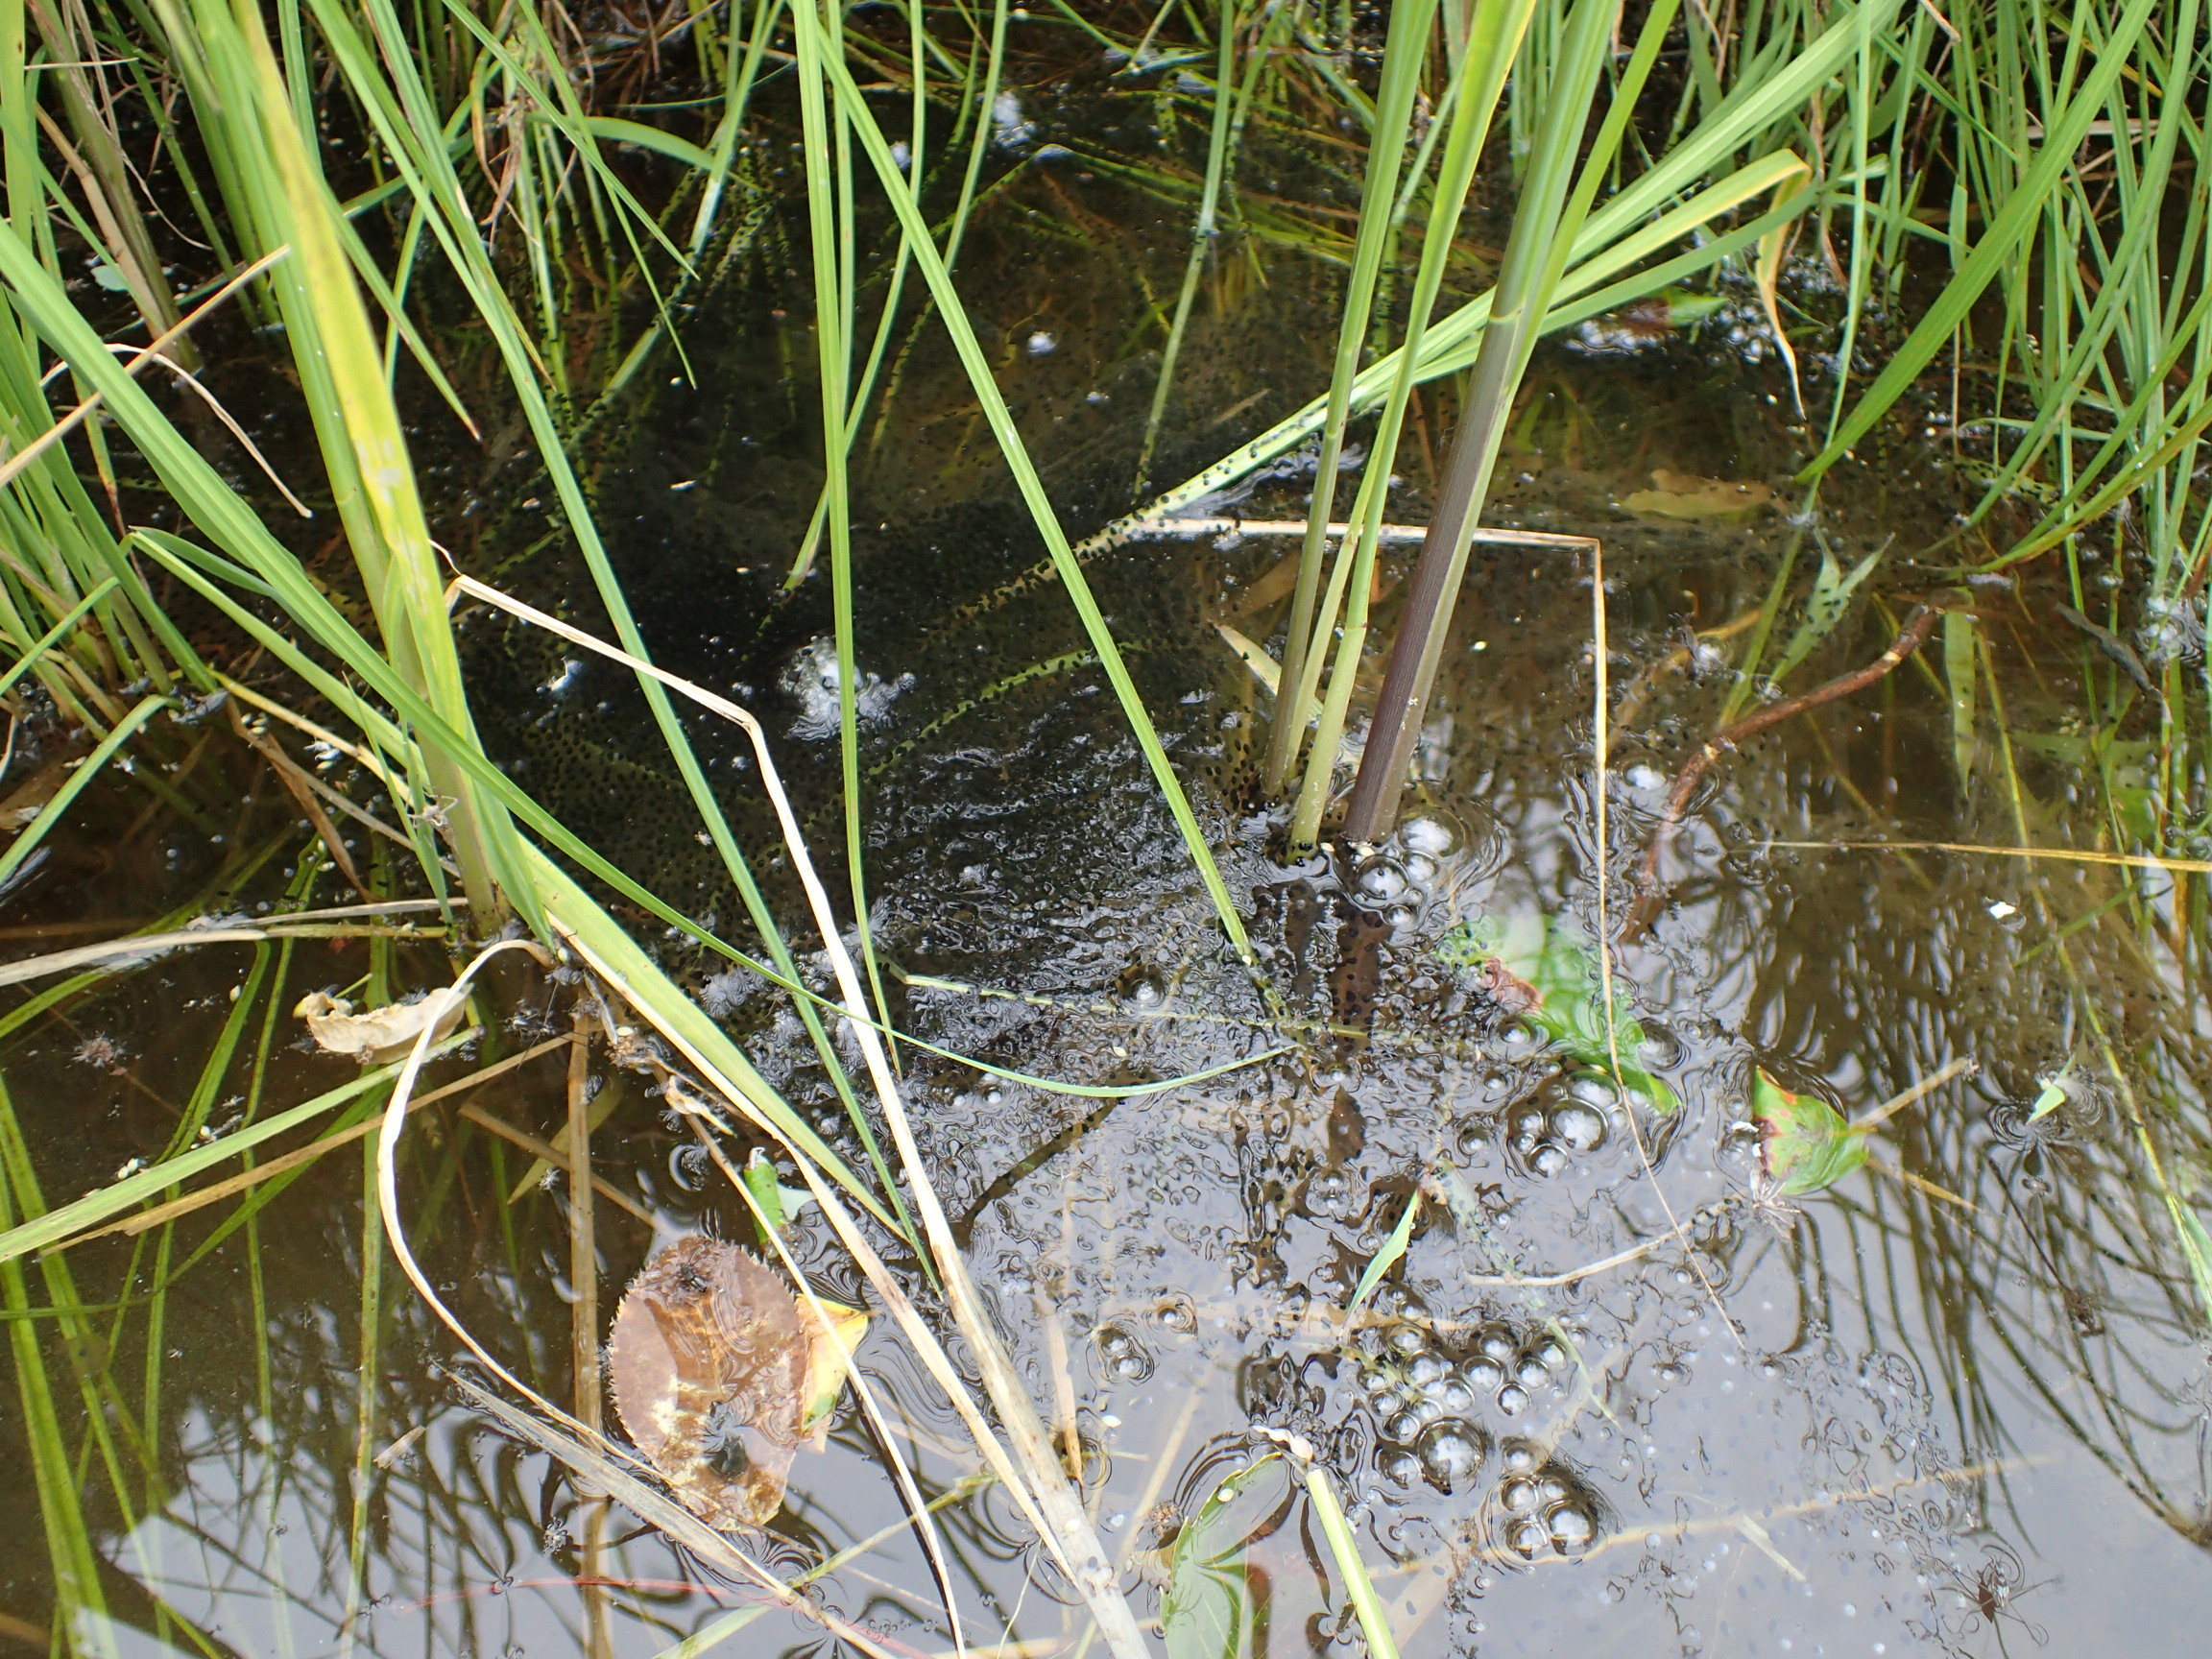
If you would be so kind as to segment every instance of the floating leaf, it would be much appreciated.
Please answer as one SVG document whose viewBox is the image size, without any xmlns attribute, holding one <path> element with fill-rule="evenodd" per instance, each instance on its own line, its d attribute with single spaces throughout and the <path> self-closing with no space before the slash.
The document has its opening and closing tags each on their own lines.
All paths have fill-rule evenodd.
<svg viewBox="0 0 2212 1659">
<path fill-rule="evenodd" d="M 1970 783 L 1976 746 L 1975 726 L 1977 673 L 1975 660 L 1975 617 L 1965 611 L 1946 612 L 1943 620 L 1943 658 L 1951 709 L 1954 758 L 1961 790 Z"/>
<path fill-rule="evenodd" d="M 815 1436 L 815 1450 L 822 1450 L 822 1438 L 828 1420 L 849 1378 L 851 1366 L 848 1356 L 856 1353 L 870 1323 L 869 1313 L 819 1297 L 821 1310 L 829 1316 L 831 1325 L 826 1332 L 808 1305 L 801 1304 L 801 1314 L 809 1327 L 807 1370 L 802 1396 L 806 1403 L 801 1425 L 802 1431 Z"/>
<path fill-rule="evenodd" d="M 442 987 L 414 1001 L 390 1004 L 356 1015 L 348 999 L 332 998 L 322 992 L 309 993 L 295 1008 L 295 1014 L 304 1020 L 313 1038 L 325 1051 L 348 1055 L 365 1063 L 383 1063 L 405 1058 L 425 1026 L 434 1024 L 433 1041 L 444 1037 L 459 1022 L 467 998 Z"/>
<path fill-rule="evenodd" d="M 1660 1114 L 1671 1113 L 1680 1103 L 1673 1091 L 1635 1062 L 1647 1038 L 1635 1018 L 1632 1000 L 1618 977 L 1613 984 L 1613 1026 L 1609 1035 L 1601 1002 L 1600 975 L 1596 953 L 1557 917 L 1548 919 L 1538 939 L 1533 943 L 1508 938 L 1488 969 L 1493 986 L 1505 988 L 1517 1012 L 1578 1064 L 1646 1096 Z"/>
<path fill-rule="evenodd" d="M 742 1172 L 746 1186 L 767 1228 L 781 1234 L 797 1211 L 811 1200 L 810 1192 L 783 1185 L 778 1177 L 773 1162 L 763 1148 L 755 1147 Z"/>
<path fill-rule="evenodd" d="M 1867 1136 L 1852 1129 L 1839 1112 L 1819 1097 L 1783 1090 L 1762 1070 L 1756 1071 L 1751 1114 L 1760 1130 L 1762 1169 L 1784 1196 L 1822 1190 L 1863 1166 L 1868 1154 Z"/>
<path fill-rule="evenodd" d="M 1236 1659 L 1249 1650 L 1255 1628 L 1256 1602 L 1246 1566 L 1245 1551 L 1259 1522 L 1276 1505 L 1272 1493 L 1264 1508 L 1258 1508 L 1251 1498 L 1263 1471 L 1282 1469 L 1279 1455 L 1270 1453 L 1222 1481 L 1176 1535 L 1171 1549 L 1169 1580 L 1161 1608 L 1167 1659 Z"/>
<path fill-rule="evenodd" d="M 687 1509 L 716 1528 L 764 1525 L 781 1504 L 786 1478 L 822 1382 L 818 1324 L 805 1316 L 781 1280 L 743 1248 L 698 1235 L 680 1239 L 658 1254 L 631 1285 L 617 1311 L 609 1345 L 609 1371 L 617 1410 L 632 1439 Z"/>
<path fill-rule="evenodd" d="M 1651 474 L 1653 488 L 1633 492 L 1622 498 L 1622 505 L 1633 513 L 1689 520 L 1744 521 L 1780 506 L 1771 489 L 1756 481 L 1728 481 L 1676 473 L 1661 469 Z"/>
</svg>

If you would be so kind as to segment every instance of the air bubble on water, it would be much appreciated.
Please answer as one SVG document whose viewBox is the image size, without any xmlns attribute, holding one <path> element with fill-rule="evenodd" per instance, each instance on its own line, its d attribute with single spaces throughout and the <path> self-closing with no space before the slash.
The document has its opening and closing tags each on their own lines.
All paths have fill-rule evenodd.
<svg viewBox="0 0 2212 1659">
<path fill-rule="evenodd" d="M 1476 1392 L 1457 1377 L 1447 1377 L 1434 1385 L 1429 1394 L 1448 1415 L 1460 1415 L 1472 1409 L 1476 1397 Z"/>
<path fill-rule="evenodd" d="M 1527 1479 L 1517 1478 L 1506 1480 L 1501 1491 L 1501 1501 L 1509 1513 L 1524 1514 L 1530 1512 L 1537 1506 L 1538 1497 L 1534 1483 Z"/>
<path fill-rule="evenodd" d="M 1582 1507 L 1573 1503 L 1565 1503 L 1554 1508 L 1548 1517 L 1551 1534 L 1555 1547 L 1564 1551 L 1586 1548 L 1594 1538 L 1596 1530 L 1595 1518 Z"/>
<path fill-rule="evenodd" d="M 1409 884 L 1404 869 L 1388 858 L 1375 857 L 1362 862 L 1355 871 L 1355 886 L 1359 895 L 1372 902 L 1386 903 L 1400 899 L 1407 892 Z"/>
<path fill-rule="evenodd" d="M 1451 853 L 1456 845 L 1457 837 L 1451 826 L 1440 819 L 1429 815 L 1409 819 L 1401 829 L 1400 841 L 1412 853 L 1439 857 Z"/>
<path fill-rule="evenodd" d="M 1575 1103 L 1563 1106 L 1551 1115 L 1551 1133 L 1564 1147 L 1576 1152 L 1588 1152 L 1599 1146 L 1605 1138 L 1605 1122 L 1600 1113 L 1586 1105 Z"/>
<path fill-rule="evenodd" d="M 1418 1457 L 1411 1452 L 1401 1449 L 1385 1453 L 1380 1460 L 1380 1468 L 1385 1477 L 1401 1487 L 1408 1487 L 1421 1476 L 1422 1466 Z"/>
<path fill-rule="evenodd" d="M 1490 1324 L 1478 1331 L 1475 1342 L 1476 1351 L 1482 1356 L 1501 1364 L 1513 1358 L 1517 1352 L 1518 1344 L 1511 1331 L 1502 1324 Z"/>
<path fill-rule="evenodd" d="M 1341 1169 L 1327 1169 L 1314 1174 L 1307 1184 L 1304 1205 L 1310 1213 L 1325 1216 L 1341 1214 L 1347 1206 L 1350 1181 Z"/>
<path fill-rule="evenodd" d="M 1383 1432 L 1388 1439 L 1399 1444 L 1409 1444 L 1416 1439 L 1422 1431 L 1423 1425 L 1418 1417 L 1410 1411 L 1400 1411 L 1392 1416 L 1384 1426 Z"/>
<path fill-rule="evenodd" d="M 1523 1386 L 1532 1389 L 1540 1387 L 1550 1380 L 1549 1369 L 1539 1358 L 1532 1354 L 1523 1358 L 1515 1373 Z"/>
<path fill-rule="evenodd" d="M 1497 1388 L 1503 1382 L 1503 1371 L 1497 1361 L 1486 1357 L 1476 1357 L 1466 1361 L 1462 1369 L 1465 1383 L 1477 1393 L 1486 1394 Z"/>
<path fill-rule="evenodd" d="M 1556 1145 L 1547 1142 L 1538 1146 L 1528 1160 L 1534 1173 L 1547 1178 L 1555 1177 L 1566 1169 L 1569 1161 L 1565 1152 Z"/>
<path fill-rule="evenodd" d="M 1422 1467 L 1434 1481 L 1448 1488 L 1471 1478 L 1480 1466 L 1484 1452 L 1477 1431 L 1457 1418 L 1445 1418 L 1430 1425 L 1421 1437 L 1418 1450 Z"/>
<path fill-rule="evenodd" d="M 1429 1346 L 1427 1334 L 1417 1327 L 1410 1325 L 1402 1325 L 1392 1331 L 1389 1339 L 1390 1346 L 1402 1355 L 1419 1354 Z"/>
<path fill-rule="evenodd" d="M 1528 1395 L 1527 1390 L 1518 1384 L 1508 1382 L 1501 1388 L 1498 1395 L 1498 1402 L 1501 1411 L 1507 1415 L 1517 1415 L 1528 1405 Z"/>
<path fill-rule="evenodd" d="M 1508 1443 L 1504 1449 L 1503 1460 L 1505 1468 L 1509 1474 L 1525 1476 L 1530 1475 L 1538 1467 L 1540 1459 L 1534 1448 L 1526 1441 L 1517 1440 Z"/>
<path fill-rule="evenodd" d="M 1446 1375 L 1449 1368 L 1447 1363 L 1439 1355 L 1424 1352 L 1413 1359 L 1407 1369 L 1408 1378 L 1414 1383 L 1424 1387 L 1436 1382 Z"/>
<path fill-rule="evenodd" d="M 1539 1522 L 1530 1520 L 1520 1523 L 1511 1529 L 1509 1540 L 1511 1547 L 1526 1559 L 1534 1559 L 1541 1551 L 1550 1547 L 1549 1530 Z"/>
</svg>

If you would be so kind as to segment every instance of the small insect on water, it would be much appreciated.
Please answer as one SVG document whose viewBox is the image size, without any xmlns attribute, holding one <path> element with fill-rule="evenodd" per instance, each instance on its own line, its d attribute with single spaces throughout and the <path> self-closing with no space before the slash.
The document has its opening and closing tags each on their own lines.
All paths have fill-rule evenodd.
<svg viewBox="0 0 2212 1659">
<path fill-rule="evenodd" d="M 2025 1569 L 2018 1554 L 2001 1542 L 1988 1545 L 1982 1564 L 1971 1574 L 1954 1568 L 1954 1588 L 1962 1605 L 1957 1633 L 1967 1638 L 1985 1628 L 1995 1636 L 2000 1655 L 2008 1655 L 2004 1623 L 2009 1620 L 2039 1647 L 2048 1645 L 2048 1632 L 2013 1608 L 2014 1601 L 2052 1580 L 2026 1581 Z"/>
</svg>

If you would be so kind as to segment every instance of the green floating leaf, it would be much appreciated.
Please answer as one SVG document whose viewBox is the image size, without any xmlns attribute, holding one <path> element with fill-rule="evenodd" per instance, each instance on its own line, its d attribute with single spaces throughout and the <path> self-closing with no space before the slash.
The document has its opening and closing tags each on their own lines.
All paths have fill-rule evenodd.
<svg viewBox="0 0 2212 1659">
<path fill-rule="evenodd" d="M 1272 1466 L 1279 1472 L 1281 1457 L 1271 1452 L 1221 1482 L 1176 1536 L 1171 1550 L 1169 1581 L 1163 1602 L 1163 1624 L 1167 1659 L 1236 1659 L 1249 1651 L 1255 1628 L 1256 1603 L 1246 1568 L 1245 1551 L 1257 1526 L 1280 1502 L 1271 1494 L 1263 1508 L 1252 1500 L 1259 1477 Z"/>
<path fill-rule="evenodd" d="M 1457 923 L 1433 947 L 1433 953 L 1445 966 L 1487 973 L 1493 994 L 1576 1063 L 1645 1096 L 1659 1113 L 1670 1114 L 1679 1106 L 1679 1098 L 1665 1083 L 1634 1062 L 1647 1039 L 1635 1018 L 1632 1001 L 1618 977 L 1613 988 L 1614 1017 L 1610 1040 L 1602 1008 L 1599 963 L 1590 947 L 1556 916 L 1537 925 L 1524 922 L 1504 930 L 1483 918 Z M 1612 1058 L 1617 1049 L 1621 1061 L 1617 1071 Z"/>
<path fill-rule="evenodd" d="M 1853 1130 L 1839 1112 L 1816 1096 L 1785 1091 L 1761 1070 L 1756 1072 L 1751 1114 L 1761 1132 L 1763 1168 L 1784 1196 L 1823 1190 L 1863 1166 L 1868 1154 L 1867 1136 Z"/>
<path fill-rule="evenodd" d="M 1821 567 L 1806 604 L 1804 616 L 1768 677 L 1778 682 L 1808 656 L 1815 646 L 1833 630 L 1841 618 L 1854 591 L 1868 576 L 1886 549 L 1887 542 L 1845 574 L 1832 551 L 1823 545 Z"/>
</svg>

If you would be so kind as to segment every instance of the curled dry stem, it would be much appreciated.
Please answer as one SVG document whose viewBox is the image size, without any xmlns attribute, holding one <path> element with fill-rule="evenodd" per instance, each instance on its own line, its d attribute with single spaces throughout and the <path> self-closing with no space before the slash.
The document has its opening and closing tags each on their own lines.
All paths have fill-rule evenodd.
<svg viewBox="0 0 2212 1659">
<path fill-rule="evenodd" d="M 1609 890 L 1608 773 L 1609 767 L 1609 700 L 1607 618 L 1601 545 L 1593 541 L 1592 550 L 1592 652 L 1594 667 L 1594 768 L 1593 790 L 1597 929 L 1596 950 L 1609 1065 L 1609 1076 L 1617 1098 L 1626 1093 L 1621 1082 L 1622 1071 L 1612 954 L 1614 947 L 1608 917 Z M 1676 1214 L 1658 1177 L 1651 1151 L 1632 1103 L 1623 1102 L 1623 1110 L 1643 1168 L 1673 1234 L 1681 1234 L 1687 1225 Z M 1728 1310 L 1695 1249 L 1687 1257 L 1721 1322 L 1742 1349 L 1744 1345 L 1743 1334 Z"/>
<path fill-rule="evenodd" d="M 960 1659 L 967 1659 L 968 1653 L 952 1578 L 937 1528 L 908 1467 L 897 1449 L 897 1440 L 839 1323 L 824 1304 L 737 1169 L 732 1165 L 707 1117 L 689 1112 L 697 1139 L 754 1216 L 762 1235 L 800 1291 L 820 1331 L 838 1351 L 847 1377 L 891 1469 L 908 1514 L 921 1539 L 938 1583 L 949 1630 Z"/>
</svg>

